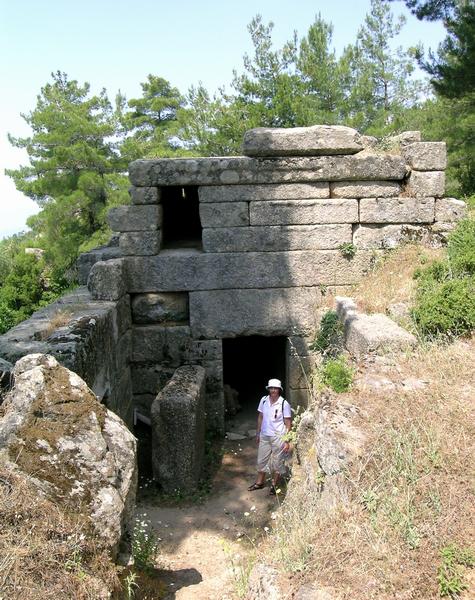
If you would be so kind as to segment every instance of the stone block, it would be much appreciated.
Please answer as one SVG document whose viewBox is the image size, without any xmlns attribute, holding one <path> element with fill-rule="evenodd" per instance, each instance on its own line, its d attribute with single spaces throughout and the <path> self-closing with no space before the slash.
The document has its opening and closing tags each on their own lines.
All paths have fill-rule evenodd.
<svg viewBox="0 0 475 600">
<path fill-rule="evenodd" d="M 310 394 L 309 390 L 305 388 L 301 389 L 294 389 L 290 388 L 288 391 L 288 400 L 291 406 L 292 410 L 297 410 L 300 406 L 300 413 L 308 407 L 310 403 Z"/>
<path fill-rule="evenodd" d="M 394 181 L 345 181 L 341 182 L 332 182 L 330 185 L 330 194 L 331 198 L 359 198 L 382 197 L 393 197 L 398 196 L 401 192 L 401 184 Z"/>
<path fill-rule="evenodd" d="M 402 149 L 401 153 L 408 165 L 413 169 L 420 171 L 442 171 L 446 169 L 447 165 L 447 154 L 445 142 L 419 142 L 405 145 Z"/>
<path fill-rule="evenodd" d="M 411 196 L 422 197 L 443 197 L 445 192 L 445 171 L 414 171 L 411 172 L 406 185 L 406 193 Z"/>
<path fill-rule="evenodd" d="M 304 199 L 326 198 L 330 197 L 329 182 L 316 182 L 318 183 L 296 184 L 277 184 L 259 185 L 203 186 L 199 188 L 199 198 L 200 202 L 238 202 L 259 200 Z"/>
<path fill-rule="evenodd" d="M 100 300 L 119 300 L 126 292 L 126 280 L 124 264 L 124 259 L 113 259 L 111 260 L 98 262 L 93 265 L 89 274 L 87 286 L 93 299 Z"/>
<path fill-rule="evenodd" d="M 132 327 L 132 344 L 131 361 L 134 363 L 152 362 L 161 364 L 168 367 L 180 365 L 187 354 L 190 341 L 190 328 L 186 326 L 177 326 L 169 327 L 161 325 L 137 325 Z"/>
<path fill-rule="evenodd" d="M 250 225 L 291 225 L 314 224 L 353 223 L 358 221 L 358 201 L 354 199 L 318 199 L 314 200 L 300 200 L 256 201 L 250 203 Z"/>
<path fill-rule="evenodd" d="M 167 293 L 153 293 L 139 294 L 133 297 L 131 302 L 132 316 L 134 323 L 140 324 L 153 323 L 176 322 L 184 322 L 188 321 L 188 294 L 179 292 L 171 292 Z"/>
<path fill-rule="evenodd" d="M 364 198 L 360 200 L 360 211 L 359 219 L 361 223 L 433 223 L 435 214 L 435 202 L 434 198 L 425 197 L 421 198 L 400 197 L 396 198 Z"/>
<path fill-rule="evenodd" d="M 161 200 L 161 189 L 156 187 L 139 187 L 131 186 L 129 189 L 129 193 L 131 198 L 132 204 L 140 205 L 149 204 L 158 204 Z"/>
<path fill-rule="evenodd" d="M 162 224 L 162 207 L 158 205 L 125 205 L 112 208 L 107 215 L 107 221 L 112 230 L 120 232 L 141 231 L 147 231 L 156 230 L 160 228 Z"/>
<path fill-rule="evenodd" d="M 303 357 L 307 356 L 312 353 L 309 346 L 313 343 L 314 337 L 304 337 L 295 335 L 291 335 L 287 337 L 287 348 L 286 350 L 287 356 L 299 356 Z"/>
<path fill-rule="evenodd" d="M 153 290 L 158 292 L 266 288 L 278 288 L 325 285 L 329 286 L 346 285 L 358 282 L 371 267 L 375 259 L 373 251 L 360 251 L 351 259 L 344 258 L 339 250 L 296 251 L 291 252 L 203 253 L 162 253 L 153 257 L 127 257 L 129 288 L 130 293 L 141 293 Z"/>
<path fill-rule="evenodd" d="M 455 222 L 465 217 L 467 212 L 467 204 L 463 201 L 452 198 L 437 198 L 435 204 L 435 221 L 446 223 Z"/>
<path fill-rule="evenodd" d="M 396 144 L 402 147 L 412 143 L 421 142 L 422 138 L 420 131 L 406 131 L 399 134 L 389 137 L 389 144 Z"/>
<path fill-rule="evenodd" d="M 205 416 L 205 370 L 199 366 L 184 366 L 177 369 L 174 375 L 152 404 L 151 414 L 152 426 L 152 464 L 154 477 L 161 485 L 165 492 L 172 493 L 180 491 L 188 494 L 197 488 L 201 474 L 204 458 Z"/>
<path fill-rule="evenodd" d="M 265 252 L 271 252 L 291 250 L 304 250 L 333 249 L 338 248 L 343 242 L 352 242 L 352 224 L 324 224 L 322 225 L 281 226 L 262 226 L 231 228 L 218 228 L 204 229 L 202 235 L 204 252 L 244 252 L 248 251 Z"/>
<path fill-rule="evenodd" d="M 167 368 L 157 364 L 135 364 L 132 368 L 132 385 L 134 396 L 137 395 L 150 394 L 154 398 L 165 386 L 172 377 L 175 370 L 175 367 Z"/>
<path fill-rule="evenodd" d="M 162 231 L 158 229 L 154 231 L 126 232 L 121 233 L 119 245 L 121 252 L 123 256 L 132 255 L 154 255 L 160 252 L 162 240 Z"/>
<path fill-rule="evenodd" d="M 187 360 L 191 363 L 205 364 L 206 362 L 215 361 L 222 361 L 222 341 L 210 339 L 208 340 L 193 340 L 192 338 L 187 355 Z"/>
<path fill-rule="evenodd" d="M 94 264 L 101 261 L 106 261 L 112 259 L 120 258 L 122 253 L 119 247 L 119 236 L 114 236 L 111 241 L 112 245 L 103 246 L 81 254 L 76 261 L 77 275 L 78 283 L 82 286 L 87 284 L 87 280 L 91 269 Z"/>
<path fill-rule="evenodd" d="M 314 331 L 319 319 L 317 312 L 321 297 L 319 288 L 305 288 L 298 288 L 259 290 L 235 290 L 200 292 L 190 292 L 190 306 L 191 330 L 194 337 L 219 338 L 246 335 L 284 335 L 304 333 Z"/>
<path fill-rule="evenodd" d="M 249 207 L 247 202 L 240 202 L 228 203 L 202 203 L 199 208 L 201 224 L 203 228 L 208 227 L 236 227 L 249 225 Z"/>
<path fill-rule="evenodd" d="M 224 393 L 222 389 L 211 392 L 206 389 L 205 417 L 206 415 L 206 428 L 208 432 L 215 434 L 219 436 L 223 436 L 225 431 L 224 420 L 225 411 L 224 408 Z"/>
<path fill-rule="evenodd" d="M 422 234 L 421 229 L 425 230 L 425 226 L 415 226 L 400 224 L 392 224 L 390 225 L 357 225 L 353 235 L 353 242 L 357 248 L 366 249 L 392 249 L 407 241 L 417 241 Z"/>
<path fill-rule="evenodd" d="M 249 156 L 278 156 L 335 155 L 354 154 L 364 149 L 360 135 L 356 130 L 343 126 L 316 125 L 308 127 L 284 128 L 255 128 L 245 132 L 243 142 L 243 154 Z"/>
<path fill-rule="evenodd" d="M 289 356 L 287 362 L 287 382 L 289 387 L 295 389 L 302 389 L 311 388 L 311 383 L 313 379 L 314 372 L 317 365 L 321 359 L 321 355 L 311 354 L 307 356 Z"/>
<path fill-rule="evenodd" d="M 130 329 L 120 336 L 114 348 L 115 352 L 109 357 L 113 364 L 113 373 L 121 374 L 129 366 L 132 342 L 132 334 Z"/>
<path fill-rule="evenodd" d="M 284 183 L 343 181 L 352 180 L 402 180 L 406 174 L 405 160 L 400 156 L 366 152 L 348 156 L 299 157 L 276 158 L 220 157 L 169 159 L 136 160 L 129 167 L 129 178 L 135 186 L 206 185 L 271 184 Z"/>
<path fill-rule="evenodd" d="M 130 368 L 126 367 L 120 374 L 119 379 L 114 382 L 113 394 L 110 397 L 115 399 L 114 406 L 110 406 L 111 410 L 121 418 L 122 418 L 131 431 L 133 427 L 133 405 L 132 384 Z"/>
</svg>

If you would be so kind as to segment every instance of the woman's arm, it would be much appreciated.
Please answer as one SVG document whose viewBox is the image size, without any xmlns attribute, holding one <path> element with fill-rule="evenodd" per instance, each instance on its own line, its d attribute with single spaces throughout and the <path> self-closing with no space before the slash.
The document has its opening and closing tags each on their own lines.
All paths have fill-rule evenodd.
<svg viewBox="0 0 475 600">
<path fill-rule="evenodd" d="M 260 435 L 262 424 L 263 418 L 263 414 L 260 412 L 258 412 L 257 427 L 256 434 L 256 438 L 258 444 L 259 442 Z"/>
</svg>

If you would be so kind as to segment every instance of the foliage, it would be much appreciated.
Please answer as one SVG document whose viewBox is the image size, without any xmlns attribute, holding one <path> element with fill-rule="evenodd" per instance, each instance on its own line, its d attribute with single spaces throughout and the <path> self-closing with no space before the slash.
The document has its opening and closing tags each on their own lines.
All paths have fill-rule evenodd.
<svg viewBox="0 0 475 600">
<path fill-rule="evenodd" d="M 348 391 L 353 380 L 353 370 L 347 363 L 343 355 L 336 358 L 331 358 L 323 363 L 321 370 L 321 375 L 322 383 L 328 386 L 335 392 L 340 393 Z"/>
<path fill-rule="evenodd" d="M 356 246 L 352 243 L 346 242 L 347 243 L 342 243 L 339 247 L 339 249 L 342 254 L 345 258 L 353 258 L 355 255 L 357 250 Z"/>
<path fill-rule="evenodd" d="M 136 523 L 134 529 L 132 539 L 132 552 L 134 560 L 134 564 L 140 569 L 150 569 L 154 568 L 156 558 L 159 551 L 159 540 L 153 531 L 152 531 L 150 522 L 144 520 L 136 519 Z"/>
<path fill-rule="evenodd" d="M 473 567 L 475 564 L 475 553 L 470 549 L 461 549 L 455 544 L 449 544 L 440 550 L 441 562 L 437 572 L 437 578 L 439 586 L 439 593 L 441 597 L 449 596 L 452 597 L 458 597 L 460 593 L 468 587 L 464 580 L 462 567 Z"/>
<path fill-rule="evenodd" d="M 311 349 L 320 353 L 326 356 L 336 356 L 339 352 L 342 345 L 343 327 L 337 313 L 334 311 L 327 311 L 322 317 L 319 330 L 316 338 L 312 344 Z"/>
</svg>

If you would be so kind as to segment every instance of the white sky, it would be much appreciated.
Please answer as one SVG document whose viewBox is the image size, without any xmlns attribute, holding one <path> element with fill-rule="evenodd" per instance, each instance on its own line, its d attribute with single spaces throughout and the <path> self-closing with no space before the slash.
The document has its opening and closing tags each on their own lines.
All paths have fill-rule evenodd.
<svg viewBox="0 0 475 600">
<path fill-rule="evenodd" d="M 141 96 L 140 84 L 150 73 L 166 78 L 184 94 L 191 85 L 201 81 L 212 92 L 231 81 L 233 68 L 241 70 L 243 54 L 252 48 L 246 26 L 257 13 L 262 14 L 265 22 L 273 20 L 275 46 L 281 46 L 296 29 L 300 37 L 305 34 L 317 13 L 334 25 L 334 46 L 339 53 L 347 43 L 354 42 L 357 31 L 369 9 L 370 0 L 243 0 L 226 2 L 222 0 L 181 0 L 177 3 L 165 0 L 83 0 L 79 3 L 62 0 L 49 0 L 43 3 L 36 0 L 0 0 L 0 79 L 4 84 L 0 100 L 0 238 L 25 229 L 25 218 L 39 209 L 34 203 L 16 190 L 12 181 L 4 175 L 4 168 L 15 168 L 28 162 L 25 152 L 11 147 L 7 139 L 7 133 L 20 137 L 29 135 L 29 129 L 19 114 L 33 110 L 41 87 L 51 80 L 51 72 L 61 70 L 80 83 L 90 82 L 93 94 L 105 86 L 111 101 L 119 89 L 129 98 Z M 422 40 L 425 47 L 435 49 L 444 36 L 442 24 L 420 22 L 409 14 L 402 2 L 394 2 L 390 5 L 396 14 L 404 13 L 409 20 L 400 38 L 400 45 L 411 46 Z"/>
</svg>

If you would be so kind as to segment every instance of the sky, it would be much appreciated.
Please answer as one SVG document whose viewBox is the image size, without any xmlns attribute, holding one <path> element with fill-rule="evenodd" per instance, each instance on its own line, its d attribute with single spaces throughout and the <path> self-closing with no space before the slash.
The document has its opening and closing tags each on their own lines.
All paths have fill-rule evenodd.
<svg viewBox="0 0 475 600">
<path fill-rule="evenodd" d="M 280 47 L 296 31 L 300 37 L 304 35 L 318 13 L 334 26 L 334 46 L 338 55 L 344 46 L 355 41 L 357 31 L 370 7 L 370 0 L 177 0 L 83 0 L 79 3 L 71 0 L 0 0 L 0 79 L 3 89 L 0 99 L 0 238 L 26 229 L 26 218 L 38 210 L 35 203 L 16 190 L 12 180 L 4 175 L 4 169 L 28 164 L 26 152 L 12 147 L 7 138 L 8 132 L 16 137 L 29 136 L 30 130 L 20 115 L 34 109 L 40 89 L 51 80 L 51 73 L 59 70 L 81 83 L 90 82 L 92 94 L 106 88 L 111 101 L 119 90 L 128 98 L 139 97 L 141 93 L 140 83 L 145 81 L 149 73 L 163 77 L 184 94 L 191 85 L 202 82 L 211 93 L 231 82 L 233 69 L 241 70 L 243 53 L 253 51 L 247 26 L 255 14 L 261 14 L 265 22 L 273 21 L 275 46 Z M 422 41 L 425 48 L 435 49 L 445 36 L 441 23 L 420 22 L 407 11 L 403 2 L 398 1 L 391 4 L 394 13 L 406 15 L 408 21 L 397 43 L 407 47 Z"/>
</svg>

